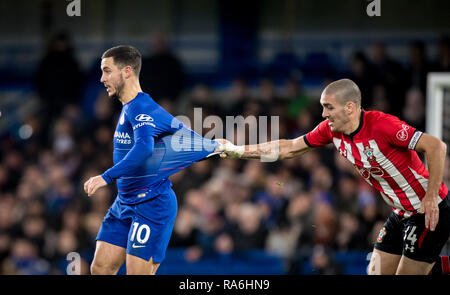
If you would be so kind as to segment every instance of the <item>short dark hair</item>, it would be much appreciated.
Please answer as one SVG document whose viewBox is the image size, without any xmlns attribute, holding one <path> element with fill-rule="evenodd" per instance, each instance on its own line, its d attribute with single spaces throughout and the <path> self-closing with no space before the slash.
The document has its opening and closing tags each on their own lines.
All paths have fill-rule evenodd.
<svg viewBox="0 0 450 295">
<path fill-rule="evenodd" d="M 324 90 L 325 94 L 330 95 L 335 95 L 337 99 L 344 103 L 350 101 L 354 102 L 357 106 L 361 106 L 361 92 L 359 88 L 355 82 L 349 79 L 343 79 L 332 82 Z"/>
<path fill-rule="evenodd" d="M 141 68 L 142 60 L 142 56 L 140 52 L 134 47 L 129 45 L 120 45 L 111 48 L 105 51 L 102 56 L 102 59 L 105 58 L 113 57 L 114 64 L 121 68 L 125 66 L 131 66 L 134 71 L 136 76 L 140 76 L 139 75 Z"/>
</svg>

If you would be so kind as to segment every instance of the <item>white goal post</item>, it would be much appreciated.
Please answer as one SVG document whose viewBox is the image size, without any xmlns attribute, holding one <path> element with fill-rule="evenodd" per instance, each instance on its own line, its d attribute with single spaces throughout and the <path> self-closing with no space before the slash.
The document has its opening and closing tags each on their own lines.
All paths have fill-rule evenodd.
<svg viewBox="0 0 450 295">
<path fill-rule="evenodd" d="M 437 73 L 437 72 L 428 73 L 427 81 L 426 119 L 426 132 L 441 139 L 442 140 L 447 143 L 447 157 L 446 161 L 450 161 L 448 157 L 450 146 L 450 72 Z M 441 255 L 450 255 L 450 239 L 449 239 L 443 249 Z M 450 171 L 444 171 L 444 178 L 443 180 L 447 187 L 450 185 Z M 449 165 L 448 165 L 443 169 L 448 169 Z"/>
<path fill-rule="evenodd" d="M 428 74 L 427 79 L 426 121 L 426 132 L 441 139 L 442 139 L 443 126 L 444 118 L 444 94 L 445 88 L 450 88 L 450 72 L 446 72 L 442 73 L 433 72 Z"/>
</svg>

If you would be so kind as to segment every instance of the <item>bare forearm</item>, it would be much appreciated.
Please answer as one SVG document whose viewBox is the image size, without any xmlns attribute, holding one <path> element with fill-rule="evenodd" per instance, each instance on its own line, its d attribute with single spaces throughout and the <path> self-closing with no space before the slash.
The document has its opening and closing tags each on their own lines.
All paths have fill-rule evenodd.
<svg viewBox="0 0 450 295">
<path fill-rule="evenodd" d="M 443 142 L 438 142 L 431 147 L 426 153 L 426 158 L 428 166 L 429 174 L 429 178 L 427 192 L 428 195 L 435 196 L 438 194 L 440 186 L 442 182 L 443 177 L 443 173 L 445 165 L 446 152 L 447 148 Z"/>
<path fill-rule="evenodd" d="M 244 151 L 241 158 L 258 159 L 279 160 L 287 159 L 302 155 L 311 149 L 305 145 L 303 138 L 299 138 L 290 140 L 283 139 L 254 145 L 249 145 L 244 147 Z"/>
<path fill-rule="evenodd" d="M 269 157 L 275 159 L 279 159 L 281 155 L 280 151 L 281 145 L 284 140 L 278 140 L 274 141 L 252 145 L 248 145 L 244 146 L 244 152 L 241 157 L 241 158 L 250 159 L 258 159 L 266 157 Z"/>
</svg>

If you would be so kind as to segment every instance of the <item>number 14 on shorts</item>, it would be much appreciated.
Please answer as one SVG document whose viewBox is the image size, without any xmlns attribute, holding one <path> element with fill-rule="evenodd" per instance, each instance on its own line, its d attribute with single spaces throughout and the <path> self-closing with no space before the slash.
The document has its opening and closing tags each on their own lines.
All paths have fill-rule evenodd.
<svg viewBox="0 0 450 295">
<path fill-rule="evenodd" d="M 417 235 L 415 234 L 416 226 L 408 226 L 405 231 L 405 234 L 403 239 L 405 242 L 405 250 L 408 251 L 408 249 L 411 253 L 414 252 L 415 244 L 417 240 Z M 408 246 L 408 242 L 409 240 L 409 244 Z"/>
<path fill-rule="evenodd" d="M 136 241 L 142 245 L 137 245 L 134 243 L 132 245 L 133 248 L 139 248 L 144 247 L 146 246 L 141 244 L 145 244 L 148 240 L 150 236 L 150 227 L 146 224 L 139 224 L 138 222 L 134 222 L 133 224 L 132 233 L 130 239 L 132 243 L 136 237 Z"/>
</svg>

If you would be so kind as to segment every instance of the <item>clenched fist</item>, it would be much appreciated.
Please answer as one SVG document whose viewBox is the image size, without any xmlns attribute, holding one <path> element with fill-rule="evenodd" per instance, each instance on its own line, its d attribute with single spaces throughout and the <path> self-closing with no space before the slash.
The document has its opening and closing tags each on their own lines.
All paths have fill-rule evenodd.
<svg viewBox="0 0 450 295">
<path fill-rule="evenodd" d="M 106 181 L 105 181 L 101 175 L 97 175 L 97 176 L 92 177 L 84 183 L 84 191 L 89 195 L 87 196 L 91 196 L 100 188 L 107 185 Z"/>
</svg>

